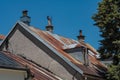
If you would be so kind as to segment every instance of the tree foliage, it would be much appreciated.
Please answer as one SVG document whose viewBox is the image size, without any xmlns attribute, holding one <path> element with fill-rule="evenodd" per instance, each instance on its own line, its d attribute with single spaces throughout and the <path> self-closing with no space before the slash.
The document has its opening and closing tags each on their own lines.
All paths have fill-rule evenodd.
<svg viewBox="0 0 120 80">
<path fill-rule="evenodd" d="M 109 80 L 120 80 L 120 65 L 115 66 L 117 65 L 110 65 L 108 69 L 108 74 L 107 72 L 106 79 Z"/>
<path fill-rule="evenodd" d="M 102 0 L 98 5 L 98 12 L 92 16 L 92 17 L 95 22 L 95 24 L 94 25 L 98 27 L 100 31 L 101 34 L 100 35 L 102 38 L 102 40 L 100 40 L 100 46 L 98 51 L 101 53 L 101 58 L 103 59 L 111 57 L 113 57 L 113 64 L 110 65 L 108 69 L 108 74 L 107 72 L 106 79 L 109 80 L 120 80 L 120 0 Z"/>
<path fill-rule="evenodd" d="M 99 29 L 101 33 L 100 35 L 102 38 L 102 40 L 100 40 L 100 45 L 101 45 L 98 51 L 101 53 L 101 57 L 104 58 L 111 57 L 113 54 L 118 55 L 120 52 L 120 44 L 116 43 L 113 42 L 120 41 L 120 0 L 102 0 L 98 5 L 98 12 L 94 15 L 92 17 L 95 22 L 94 26 L 95 24 Z M 108 56 L 105 56 L 106 55 Z"/>
</svg>

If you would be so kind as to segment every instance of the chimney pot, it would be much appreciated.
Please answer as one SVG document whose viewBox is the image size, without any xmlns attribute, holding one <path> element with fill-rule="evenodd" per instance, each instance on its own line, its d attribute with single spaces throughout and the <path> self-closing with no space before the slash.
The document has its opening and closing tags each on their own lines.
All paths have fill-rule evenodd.
<svg viewBox="0 0 120 80">
<path fill-rule="evenodd" d="M 21 13 L 23 13 L 23 16 L 27 16 L 27 12 L 29 11 L 25 10 Z"/>
<path fill-rule="evenodd" d="M 80 35 L 81 37 L 82 35 L 82 30 L 79 31 Z"/>
<path fill-rule="evenodd" d="M 21 21 L 26 24 L 29 25 L 30 25 L 31 19 L 27 14 L 28 12 L 29 11 L 25 10 L 21 12 L 23 13 L 21 14 L 23 14 L 21 18 L 20 16 L 20 21 Z"/>
</svg>

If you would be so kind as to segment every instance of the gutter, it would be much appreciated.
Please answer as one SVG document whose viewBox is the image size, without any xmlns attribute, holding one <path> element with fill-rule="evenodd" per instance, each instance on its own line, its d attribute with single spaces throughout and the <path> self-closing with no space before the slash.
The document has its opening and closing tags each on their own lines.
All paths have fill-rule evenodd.
<svg viewBox="0 0 120 80">
<path fill-rule="evenodd" d="M 19 68 L 7 67 L 0 66 L 0 70 L 5 70 L 16 71 L 25 72 L 26 76 L 25 75 L 25 80 L 30 80 L 28 79 L 35 77 L 31 74 L 30 69 L 24 68 Z"/>
<path fill-rule="evenodd" d="M 103 77 L 95 75 L 84 73 L 84 78 L 90 78 L 101 80 L 105 80 L 105 77 Z M 88 79 L 84 79 L 86 80 Z"/>
</svg>

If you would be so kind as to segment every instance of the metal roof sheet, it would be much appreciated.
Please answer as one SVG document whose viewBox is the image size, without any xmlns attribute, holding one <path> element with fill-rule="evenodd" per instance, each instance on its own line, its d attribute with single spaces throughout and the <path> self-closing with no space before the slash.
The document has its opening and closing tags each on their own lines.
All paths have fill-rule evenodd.
<svg viewBox="0 0 120 80">
<path fill-rule="evenodd" d="M 43 44 L 49 47 L 47 48 L 49 48 L 58 55 L 64 60 L 71 66 L 76 70 L 82 74 L 82 73 L 91 75 L 101 77 L 103 76 L 98 74 L 100 73 L 104 74 L 104 71 L 106 71 L 106 66 L 104 66 L 98 59 L 97 61 L 96 55 L 98 54 L 96 50 L 93 50 L 95 49 L 91 46 L 85 43 L 79 43 L 78 41 L 63 37 L 59 35 L 53 33 L 47 32 L 49 31 L 45 31 L 32 27 L 28 26 L 21 22 L 18 22 L 16 23 L 21 25 L 21 27 L 22 27 L 27 31 L 33 35 L 37 39 L 43 43 L 45 43 Z M 80 48 L 82 46 L 83 48 L 83 46 L 87 48 L 91 51 L 89 54 L 92 54 L 88 56 L 89 60 L 91 64 L 90 66 L 86 67 L 84 64 L 77 60 L 66 52 L 65 50 L 75 48 Z M 92 70 L 92 74 L 91 72 Z"/>
<path fill-rule="evenodd" d="M 93 47 L 88 44 L 84 43 L 79 43 L 78 41 L 66 38 L 50 32 L 41 30 L 33 27 L 29 27 L 29 29 L 35 33 L 41 38 L 44 40 L 55 49 L 60 53 L 66 58 L 70 60 L 70 61 L 81 69 L 82 69 L 85 74 L 90 74 L 92 75 L 101 77 L 102 76 L 98 74 L 101 73 L 107 70 L 105 66 L 98 60 L 97 60 L 96 56 L 98 53 Z M 88 67 L 90 68 L 86 68 L 84 64 L 85 63 L 82 63 L 74 58 L 66 52 L 65 53 L 65 49 L 70 49 L 79 47 L 83 46 L 84 46 L 89 49 L 92 53 L 92 55 L 89 55 L 89 60 L 91 64 L 92 65 Z M 84 70 L 87 69 L 87 71 Z M 92 73 L 90 72 L 93 71 Z M 90 52 L 89 54 L 91 54 Z M 83 67 L 80 67 L 81 66 Z"/>
</svg>

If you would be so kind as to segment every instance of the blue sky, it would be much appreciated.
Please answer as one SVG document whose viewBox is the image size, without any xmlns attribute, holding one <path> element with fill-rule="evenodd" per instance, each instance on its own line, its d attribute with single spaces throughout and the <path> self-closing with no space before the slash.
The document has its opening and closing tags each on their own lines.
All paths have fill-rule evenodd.
<svg viewBox="0 0 120 80">
<path fill-rule="evenodd" d="M 91 19 L 92 15 L 96 13 L 97 12 L 98 2 L 102 1 L 100 0 L 1 0 L 0 3 L 0 34 L 2 34 L 7 35 L 8 33 L 12 28 L 15 24 L 20 18 L 22 16 L 22 12 L 23 10 L 27 10 L 29 11 L 28 14 L 31 18 L 31 25 L 35 27 L 39 28 L 43 30 L 45 30 L 45 26 L 47 25 L 47 21 L 46 16 L 52 16 L 52 22 L 54 26 L 54 33 L 58 34 L 65 37 L 70 38 L 77 40 L 76 36 L 80 35 L 79 34 L 79 31 L 80 29 L 83 30 L 83 34 L 86 36 L 85 41 L 86 42 L 90 44 L 95 48 L 98 49 L 99 45 L 100 46 L 98 41 L 102 38 L 99 35 L 99 29 L 93 25 L 94 23 L 95 22 Z"/>
</svg>

